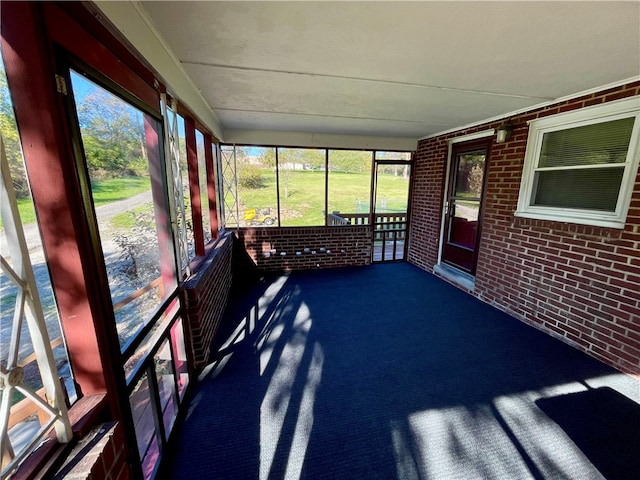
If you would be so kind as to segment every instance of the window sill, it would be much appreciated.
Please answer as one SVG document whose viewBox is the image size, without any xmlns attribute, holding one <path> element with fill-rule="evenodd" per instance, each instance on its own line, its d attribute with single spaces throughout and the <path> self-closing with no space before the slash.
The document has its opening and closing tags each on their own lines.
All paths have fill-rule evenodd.
<svg viewBox="0 0 640 480">
<path fill-rule="evenodd" d="M 71 450 L 77 439 L 82 438 L 96 425 L 106 409 L 106 394 L 86 395 L 77 401 L 68 411 L 73 433 L 73 438 L 68 444 L 62 444 L 57 441 L 54 431 L 49 434 L 49 438 L 24 461 L 12 476 L 12 480 L 30 480 L 48 478 L 50 473 Z"/>
<path fill-rule="evenodd" d="M 619 229 L 624 229 L 626 222 L 618 218 L 604 214 L 576 212 L 575 214 L 564 211 L 560 209 L 553 209 L 553 211 L 540 211 L 518 210 L 514 213 L 514 217 L 526 218 L 582 225 L 600 227 Z"/>
</svg>

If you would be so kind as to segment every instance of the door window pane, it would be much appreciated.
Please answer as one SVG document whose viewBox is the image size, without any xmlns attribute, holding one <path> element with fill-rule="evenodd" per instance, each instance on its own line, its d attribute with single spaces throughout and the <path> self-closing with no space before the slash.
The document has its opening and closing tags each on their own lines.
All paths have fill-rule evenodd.
<svg viewBox="0 0 640 480">
<path fill-rule="evenodd" d="M 453 214 L 451 221 L 448 242 L 470 249 L 475 249 L 477 235 L 480 201 L 474 201 L 452 200 L 452 204 L 449 208 L 453 209 Z"/>
<path fill-rule="evenodd" d="M 95 210 L 120 342 L 122 346 L 141 328 L 175 286 L 175 273 L 173 269 L 168 225 L 160 226 L 164 222 L 158 220 L 166 217 L 164 188 L 161 181 L 152 182 L 151 171 L 160 180 L 163 170 L 159 163 L 158 141 L 152 141 L 155 133 L 161 139 L 159 122 L 76 72 L 71 72 L 74 95 Z M 156 162 L 150 163 L 150 157 L 156 158 Z"/>
<path fill-rule="evenodd" d="M 485 166 L 485 153 L 467 153 L 458 156 L 458 166 L 456 174 L 455 192 L 455 196 L 471 198 L 480 198 L 482 194 Z"/>
<path fill-rule="evenodd" d="M 384 151 L 376 151 L 375 156 L 376 160 L 389 160 L 410 161 L 411 159 L 411 152 Z"/>
<path fill-rule="evenodd" d="M 391 165 L 379 164 L 377 170 L 376 213 L 386 213 L 407 212 L 408 204 L 408 194 L 410 174 L 410 166 L 407 164 L 395 164 Z"/>
<path fill-rule="evenodd" d="M 278 148 L 278 168 L 281 226 L 312 226 L 325 225 L 325 150 L 317 149 Z"/>
</svg>

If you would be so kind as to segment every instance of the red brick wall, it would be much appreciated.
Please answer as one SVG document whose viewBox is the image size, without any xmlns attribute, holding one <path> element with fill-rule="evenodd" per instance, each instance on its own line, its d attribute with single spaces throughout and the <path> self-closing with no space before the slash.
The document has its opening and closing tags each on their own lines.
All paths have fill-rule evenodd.
<svg viewBox="0 0 640 480">
<path fill-rule="evenodd" d="M 509 122 L 516 127 L 507 143 L 493 145 L 488 164 L 485 208 L 474 295 L 625 372 L 640 376 L 640 173 L 637 178 L 625 229 L 604 228 L 514 217 L 518 198 L 528 132 L 527 121 L 546 116 L 640 94 L 640 81 L 510 117 Z M 431 270 L 437 262 L 445 171 L 448 151 L 448 140 L 501 125 L 503 120 L 420 141 L 417 149 L 412 205 L 412 216 L 408 260 L 426 270 Z"/>
<path fill-rule="evenodd" d="M 348 266 L 369 265 L 371 260 L 371 241 L 370 226 L 334 226 L 332 227 L 313 227 L 277 228 L 273 227 L 242 229 L 237 234 L 247 251 L 259 268 L 268 271 L 279 271 Z M 300 255 L 295 254 L 300 251 Z M 285 256 L 280 255 L 284 252 Z"/>
<path fill-rule="evenodd" d="M 218 241 L 203 263 L 199 267 L 197 272 L 183 284 L 183 297 L 185 302 L 186 324 L 192 351 L 193 367 L 197 369 L 205 366 L 208 360 L 210 346 L 226 307 L 232 280 L 232 269 L 231 265 L 233 244 L 233 239 L 231 233 L 226 233 Z"/>
</svg>

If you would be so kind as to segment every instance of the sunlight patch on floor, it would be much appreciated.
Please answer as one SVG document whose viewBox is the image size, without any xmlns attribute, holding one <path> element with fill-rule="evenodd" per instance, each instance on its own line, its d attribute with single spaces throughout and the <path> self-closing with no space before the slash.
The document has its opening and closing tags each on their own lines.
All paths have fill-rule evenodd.
<svg viewBox="0 0 640 480">
<path fill-rule="evenodd" d="M 391 422 L 390 426 L 398 477 L 409 480 L 428 478 L 442 479 L 497 478 L 534 478 L 599 479 L 604 478 L 592 463 L 558 425 L 546 415 L 534 402 L 539 399 L 588 390 L 585 385 L 576 382 L 535 391 L 497 397 L 492 403 L 425 410 Z"/>
<path fill-rule="evenodd" d="M 314 417 L 313 410 L 316 392 L 320 382 L 324 360 L 324 356 L 321 346 L 315 342 L 313 349 L 313 355 L 310 367 L 307 376 L 307 381 L 304 390 L 298 414 L 298 418 L 289 454 L 288 462 L 285 477 L 287 479 L 298 479 L 301 477 L 302 469 L 312 429 Z"/>
<path fill-rule="evenodd" d="M 288 342 L 284 346 L 276 367 L 272 375 L 260 408 L 260 459 L 259 476 L 260 480 L 266 480 L 269 476 L 273 464 L 287 414 L 292 393 L 302 358 L 308 345 L 308 334 L 312 324 L 308 307 L 303 302 L 296 312 L 293 324 L 289 327 L 292 331 L 287 333 Z M 271 333 L 268 343 L 260 353 L 261 376 L 272 361 L 271 357 L 278 339 L 283 333 L 282 324 L 278 324 Z M 298 404 L 291 407 L 297 410 Z M 304 378 L 308 375 L 303 372 Z"/>
</svg>

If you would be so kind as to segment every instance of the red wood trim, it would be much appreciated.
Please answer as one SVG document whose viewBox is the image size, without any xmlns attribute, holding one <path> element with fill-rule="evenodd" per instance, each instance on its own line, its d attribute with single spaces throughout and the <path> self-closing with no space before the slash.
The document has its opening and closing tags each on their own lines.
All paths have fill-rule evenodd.
<svg viewBox="0 0 640 480">
<path fill-rule="evenodd" d="M 205 252 L 204 245 L 202 211 L 198 172 L 198 164 L 196 140 L 195 127 L 195 121 L 190 117 L 184 117 L 185 129 L 185 140 L 187 152 L 188 180 L 189 179 L 192 216 L 196 256 L 204 256 Z"/>
<path fill-rule="evenodd" d="M 212 151 L 213 143 L 211 134 L 204 133 L 206 173 L 209 205 L 210 224 L 212 239 L 218 239 L 218 229 L 217 206 L 215 186 L 215 171 Z"/>
<path fill-rule="evenodd" d="M 95 37 L 77 23 L 57 5 L 50 3 L 43 3 L 43 9 L 45 16 L 45 25 L 50 39 L 91 67 L 99 71 L 136 97 L 160 116 L 160 104 L 159 95 L 155 88 L 124 64 L 121 59 L 114 54 Z"/>
<path fill-rule="evenodd" d="M 59 7 L 88 31 L 101 43 L 147 83 L 148 85 L 153 86 L 156 79 L 156 75 L 153 68 L 149 63 L 135 48 L 130 42 L 111 22 L 94 3 L 88 1 L 76 2 L 58 2 Z M 160 85 L 160 89 L 164 90 L 164 85 Z"/>
<path fill-rule="evenodd" d="M 150 115 L 144 114 L 144 127 L 153 202 L 157 233 L 162 284 L 161 292 L 164 291 L 163 299 L 177 287 L 171 230 L 171 223 L 167 213 L 167 196 L 165 189 L 163 164 L 160 157 L 161 153 L 160 144 L 162 136 L 160 132 L 161 124 Z"/>
<path fill-rule="evenodd" d="M 75 379 L 84 395 L 107 394 L 111 417 L 122 421 L 127 431 L 127 458 L 132 467 L 140 469 L 117 332 L 104 267 L 91 241 L 93 226 L 87 222 L 83 207 L 84 202 L 72 144 L 76 127 L 70 124 L 65 105 L 70 99 L 56 91 L 55 75 L 59 67 L 55 64 L 54 43 L 48 36 L 43 12 L 51 6 L 38 2 L 9 2 L 3 5 L 0 27 L 7 77 L 21 137 L 22 146 L 45 251 Z M 86 35 L 74 41 L 86 40 L 96 44 L 94 38 Z M 81 27 L 74 25 L 74 31 Z"/>
<path fill-rule="evenodd" d="M 62 139 L 69 138 L 55 88 L 54 73 L 37 4 L 22 2 L 7 2 L 3 7 L 1 23 L 3 51 L 7 77 L 21 135 L 21 141 L 35 206 L 39 219 L 43 243 L 46 250 L 53 284 L 76 380 L 85 394 L 102 393 L 108 389 L 103 366 L 115 360 L 111 354 L 105 363 L 100 360 L 98 335 L 93 320 L 88 289 L 94 284 L 95 275 L 82 260 L 87 257 L 88 237 L 86 229 L 71 212 L 77 211 L 81 201 L 70 145 Z"/>
<path fill-rule="evenodd" d="M 188 108 L 179 101 L 178 102 L 177 110 L 179 115 L 186 119 L 187 118 L 192 118 L 194 121 L 195 128 L 200 131 L 205 133 L 209 133 L 212 137 L 212 141 L 216 143 L 220 143 L 220 140 L 212 134 L 207 126 L 199 120 L 196 117 Z"/>
</svg>

